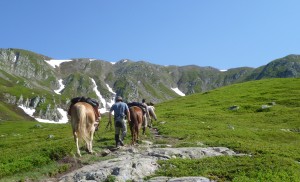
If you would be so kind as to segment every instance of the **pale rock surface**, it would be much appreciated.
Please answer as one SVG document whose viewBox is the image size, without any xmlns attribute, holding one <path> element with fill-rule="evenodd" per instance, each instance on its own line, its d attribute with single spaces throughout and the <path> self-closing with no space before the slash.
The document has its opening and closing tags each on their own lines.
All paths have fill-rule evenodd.
<svg viewBox="0 0 300 182">
<path fill-rule="evenodd" d="M 154 174 L 156 170 L 160 167 L 157 162 L 157 160 L 167 160 L 171 158 L 179 158 L 196 159 L 206 157 L 210 157 L 224 155 L 240 155 L 229 149 L 224 147 L 213 147 L 203 148 L 199 147 L 179 148 L 153 148 L 152 143 L 145 141 L 144 145 L 134 146 L 126 146 L 108 154 L 114 158 L 96 163 L 94 164 L 85 166 L 81 168 L 63 176 L 59 180 L 60 182 L 87 181 L 91 182 L 94 181 L 104 181 L 110 176 L 114 176 L 117 182 L 121 182 L 130 181 L 144 181 L 144 177 Z M 204 177 L 183 177 L 179 178 L 159 177 L 155 177 L 146 181 L 152 182 L 156 181 L 157 182 L 209 182 L 210 180 Z"/>
</svg>

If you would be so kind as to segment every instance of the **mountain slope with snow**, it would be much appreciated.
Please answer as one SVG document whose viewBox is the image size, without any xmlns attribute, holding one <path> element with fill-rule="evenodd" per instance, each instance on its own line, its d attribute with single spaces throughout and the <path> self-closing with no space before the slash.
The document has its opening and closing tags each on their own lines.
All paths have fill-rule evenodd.
<svg viewBox="0 0 300 182">
<path fill-rule="evenodd" d="M 273 61 L 269 64 L 256 69 L 247 67 L 220 70 L 210 67 L 202 67 L 190 65 L 186 66 L 164 66 L 152 64 L 144 61 L 139 61 L 135 62 L 128 59 L 124 59 L 116 62 L 109 62 L 102 60 L 88 58 L 84 58 L 61 60 L 55 59 L 29 51 L 18 49 L 0 49 L 0 93 L 1 102 L 13 105 L 18 111 L 22 107 L 34 110 L 31 117 L 59 122 L 64 116 L 59 110 L 60 108 L 67 112 L 71 98 L 82 96 L 94 98 L 98 100 L 100 104 L 100 109 L 102 113 L 107 112 L 113 103 L 116 96 L 121 95 L 125 102 L 140 102 L 144 98 L 149 102 L 158 103 L 179 97 L 196 93 L 202 93 L 219 87 L 251 80 L 276 77 L 300 77 L 300 60 L 298 55 L 291 55 L 284 58 Z"/>
</svg>

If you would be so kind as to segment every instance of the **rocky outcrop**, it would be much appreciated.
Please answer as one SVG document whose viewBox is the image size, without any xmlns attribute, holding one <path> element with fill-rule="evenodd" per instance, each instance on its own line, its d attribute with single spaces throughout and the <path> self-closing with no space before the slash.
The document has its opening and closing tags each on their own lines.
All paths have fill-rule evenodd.
<svg viewBox="0 0 300 182">
<path fill-rule="evenodd" d="M 26 108 L 37 109 L 37 110 L 38 112 L 33 113 L 33 116 L 37 117 L 41 119 L 49 120 L 58 122 L 63 117 L 59 111 L 57 110 L 57 106 L 51 107 L 51 104 L 48 104 L 45 110 L 42 109 L 38 109 L 37 108 L 40 104 L 44 104 L 46 102 L 46 98 L 44 97 L 36 96 L 32 98 L 28 98 L 24 99 L 22 94 L 18 99 L 17 96 L 10 95 L 9 93 L 2 93 L 4 99 L 3 99 L 5 103 L 11 104 L 17 106 L 22 106 Z"/>
<path fill-rule="evenodd" d="M 15 104 L 17 100 L 17 97 L 15 96 L 13 96 L 8 93 L 3 93 L 3 101 L 6 103 L 11 104 Z"/>
<path fill-rule="evenodd" d="M 40 55 L 27 51 L 15 49 L 0 49 L 0 62 L 1 70 L 3 70 L 14 75 L 24 77 L 30 79 L 41 80 L 45 80 L 49 78 L 50 77 L 55 77 L 54 73 L 49 66 L 44 61 L 46 57 L 41 55 Z"/>
<path fill-rule="evenodd" d="M 52 109 L 50 104 L 48 105 L 46 110 L 40 110 L 37 116 L 39 118 L 47 120 L 54 121 L 58 122 L 63 117 L 59 111 L 58 111 L 56 106 L 53 108 Z"/>
<path fill-rule="evenodd" d="M 223 147 L 214 147 L 202 148 L 198 147 L 184 148 L 153 148 L 152 143 L 150 142 L 146 142 L 146 146 L 134 147 L 130 146 L 124 147 L 116 151 L 110 153 L 109 155 L 114 158 L 96 163 L 92 165 L 85 166 L 82 168 L 72 172 L 63 176 L 58 180 L 61 182 L 86 181 L 104 181 L 108 178 L 114 178 L 114 180 L 119 182 L 132 181 L 144 181 L 144 177 L 152 175 L 160 167 L 156 160 L 167 160 L 172 158 L 195 159 L 206 157 L 210 157 L 224 155 L 233 155 L 238 156 L 243 154 L 238 154 L 231 150 L 227 148 Z M 186 177 L 180 178 L 158 177 L 154 177 L 146 181 L 159 181 L 163 182 L 176 181 L 180 182 L 187 181 L 201 181 L 206 182 L 211 181 L 207 178 L 203 177 Z"/>
</svg>

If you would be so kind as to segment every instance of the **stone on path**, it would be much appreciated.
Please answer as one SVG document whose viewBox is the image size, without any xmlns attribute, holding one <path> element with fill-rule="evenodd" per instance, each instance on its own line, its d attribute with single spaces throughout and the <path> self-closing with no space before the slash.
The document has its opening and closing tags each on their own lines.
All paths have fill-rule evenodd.
<svg viewBox="0 0 300 182">
<path fill-rule="evenodd" d="M 61 182 L 88 181 L 105 181 L 109 177 L 113 176 L 117 182 L 136 181 L 143 181 L 144 177 L 149 176 L 154 174 L 159 167 L 157 160 L 167 160 L 173 158 L 177 158 L 196 159 L 206 157 L 210 157 L 224 155 L 240 155 L 229 149 L 225 147 L 209 147 L 205 148 L 199 147 L 173 148 L 153 148 L 152 143 L 145 140 L 144 145 L 134 146 L 126 146 L 108 154 L 115 158 L 95 163 L 96 164 L 88 165 L 74 171 L 63 176 L 58 180 Z M 204 177 L 186 177 L 178 178 L 160 177 L 157 177 L 147 180 L 151 182 L 153 181 L 176 182 L 209 182 L 210 180 Z"/>
</svg>

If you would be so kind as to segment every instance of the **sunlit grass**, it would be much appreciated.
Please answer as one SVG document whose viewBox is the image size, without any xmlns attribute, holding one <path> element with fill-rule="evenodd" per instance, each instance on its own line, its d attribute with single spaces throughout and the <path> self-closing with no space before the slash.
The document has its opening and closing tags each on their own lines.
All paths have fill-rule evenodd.
<svg viewBox="0 0 300 182">
<path fill-rule="evenodd" d="M 223 146 L 253 156 L 253 159 L 245 161 L 241 158 L 239 158 L 223 166 L 221 164 L 219 169 L 210 169 L 211 175 L 200 171 L 191 173 L 183 170 L 184 174 L 176 173 L 170 168 L 170 173 L 178 176 L 193 175 L 213 176 L 225 180 L 247 179 L 269 181 L 280 180 L 284 181 L 290 178 L 295 181 L 300 180 L 300 155 L 299 151 L 300 143 L 300 135 L 299 131 L 300 123 L 300 79 L 270 79 L 237 84 L 217 89 L 201 94 L 196 94 L 176 99 L 157 105 L 156 107 L 159 120 L 156 124 L 161 134 L 178 139 L 177 146 L 184 146 L 184 143 L 189 143 L 189 146 L 196 146 L 198 141 L 209 146 Z M 274 172 L 270 166 L 266 165 L 264 170 L 256 169 L 254 163 L 271 158 L 273 155 L 276 159 L 272 165 L 277 169 L 281 169 L 279 173 Z M 246 172 L 234 173 L 231 172 L 226 165 L 237 166 L 241 164 L 247 166 L 247 172 L 256 174 L 254 175 L 245 175 L 244 178 L 239 178 Z M 281 160 L 289 163 L 282 169 L 280 168 Z M 214 162 L 221 160 L 215 157 L 210 159 L 202 159 Z M 239 110 L 229 110 L 228 108 L 235 105 L 238 106 Z M 263 104 L 271 107 L 267 109 L 261 109 Z M 174 163 L 171 161 L 164 162 L 170 165 Z M 224 175 L 221 173 L 227 173 L 231 175 Z M 179 165 L 178 169 L 184 166 Z M 209 167 L 201 166 L 205 169 Z M 162 174 L 161 170 L 158 174 Z"/>
<path fill-rule="evenodd" d="M 11 181 L 17 179 L 33 179 L 51 177 L 68 170 L 71 164 L 65 163 L 58 164 L 57 162 L 62 160 L 66 157 L 75 158 L 80 164 L 90 164 L 96 161 L 104 160 L 106 158 L 101 156 L 102 150 L 106 148 L 114 145 L 113 135 L 113 131 L 107 130 L 102 126 L 105 124 L 101 124 L 100 130 L 96 134 L 94 138 L 94 148 L 95 154 L 93 155 L 87 154 L 84 149 L 84 145 L 81 141 L 81 149 L 83 157 L 79 158 L 76 154 L 76 150 L 71 128 L 70 124 L 48 124 L 29 121 L 8 121 L 4 122 L 0 122 L 0 147 L 1 151 L 0 160 L 0 181 Z"/>
</svg>

